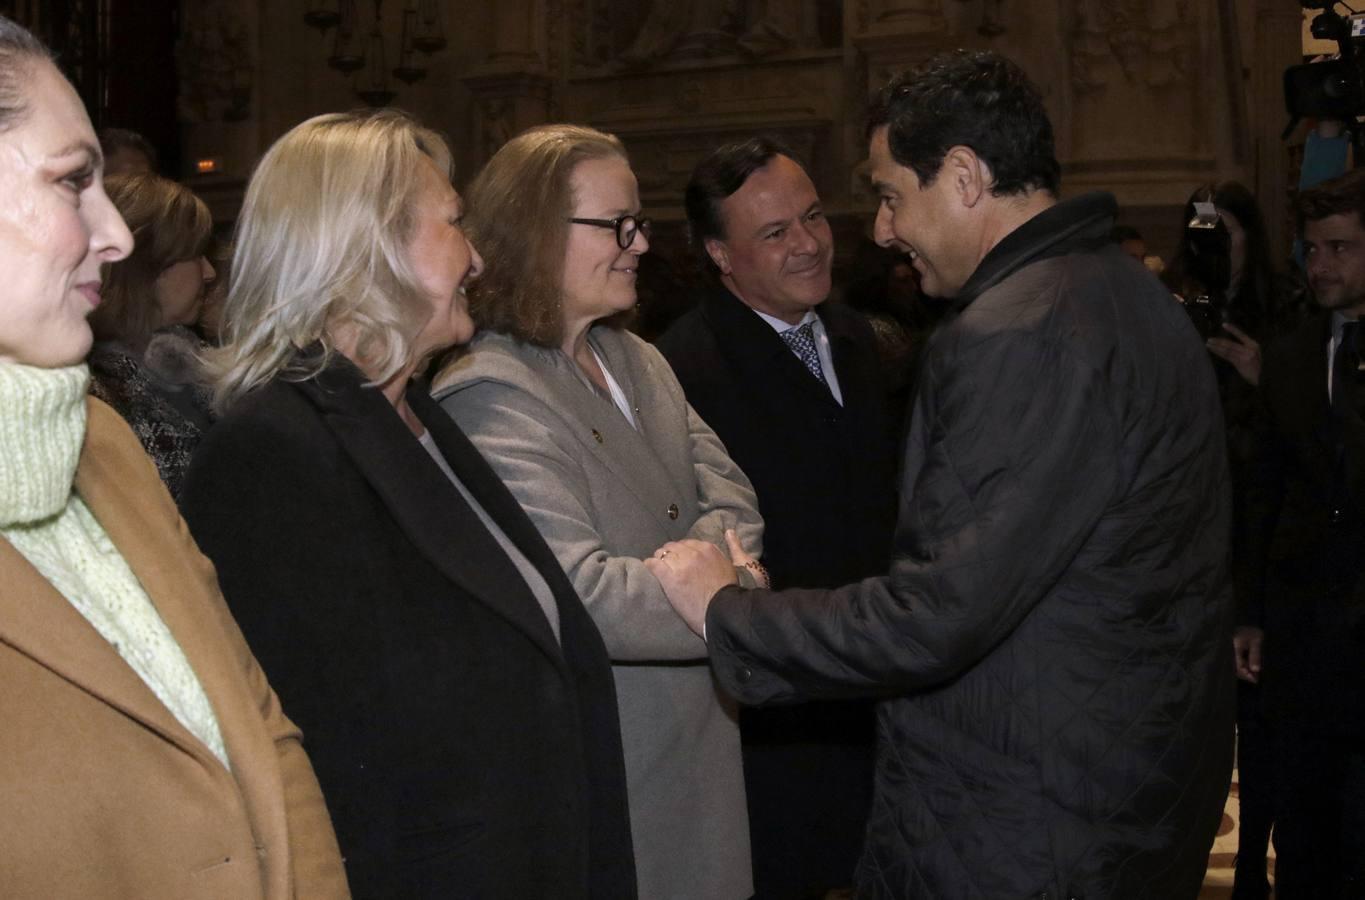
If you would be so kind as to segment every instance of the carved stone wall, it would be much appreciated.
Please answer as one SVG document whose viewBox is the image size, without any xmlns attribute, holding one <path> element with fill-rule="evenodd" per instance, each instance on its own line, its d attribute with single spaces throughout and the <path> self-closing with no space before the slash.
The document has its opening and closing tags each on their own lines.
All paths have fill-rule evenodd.
<svg viewBox="0 0 1365 900">
<path fill-rule="evenodd" d="M 586 122 L 620 134 L 632 153 L 646 203 L 667 234 L 681 234 L 681 189 L 695 161 L 720 142 L 762 131 L 778 133 L 803 155 L 841 232 L 856 235 L 870 220 L 872 205 L 858 167 L 866 152 L 861 125 L 867 98 L 891 73 L 947 48 L 995 48 L 1014 57 L 1039 82 L 1056 127 L 1066 193 L 1101 188 L 1113 191 L 1155 248 L 1168 253 L 1178 230 L 1179 207 L 1198 182 L 1237 177 L 1265 192 L 1284 182 L 1283 149 L 1272 137 L 1279 129 L 1279 73 L 1297 59 L 1298 12 L 1288 0 L 808 0 L 502 0 L 492 5 L 443 0 L 449 48 L 434 59 L 428 79 L 402 91 L 395 101 L 449 134 L 464 179 L 507 137 L 540 122 L 562 119 Z M 186 22 L 215 6 L 237 11 L 255 55 L 247 117 L 240 122 L 192 121 L 185 128 L 192 154 L 227 146 L 231 177 L 243 178 L 271 140 L 308 115 L 357 105 L 345 80 L 324 65 L 328 42 L 301 22 L 307 0 L 186 0 Z M 401 0 L 389 0 L 385 14 L 397 16 Z"/>
</svg>

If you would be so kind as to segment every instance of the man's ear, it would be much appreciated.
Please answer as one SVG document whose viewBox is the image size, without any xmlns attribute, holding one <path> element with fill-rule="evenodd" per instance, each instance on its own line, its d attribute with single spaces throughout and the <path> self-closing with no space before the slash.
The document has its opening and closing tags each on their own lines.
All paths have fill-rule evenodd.
<svg viewBox="0 0 1365 900">
<path fill-rule="evenodd" d="M 989 191 L 994 179 L 989 167 L 971 148 L 964 145 L 955 145 L 947 151 L 938 178 L 947 177 L 966 208 L 974 208 Z"/>
<path fill-rule="evenodd" d="M 715 238 L 706 238 L 703 242 L 704 248 L 707 254 L 723 275 L 729 275 L 731 270 L 728 250 L 723 242 Z"/>
</svg>

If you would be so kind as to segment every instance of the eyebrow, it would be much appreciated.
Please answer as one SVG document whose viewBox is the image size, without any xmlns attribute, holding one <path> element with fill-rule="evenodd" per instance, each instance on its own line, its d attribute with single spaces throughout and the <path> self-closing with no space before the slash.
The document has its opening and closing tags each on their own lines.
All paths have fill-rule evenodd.
<svg viewBox="0 0 1365 900">
<path fill-rule="evenodd" d="M 63 158 L 78 153 L 83 153 L 90 157 L 91 162 L 98 167 L 103 165 L 103 155 L 99 147 L 86 140 L 77 140 L 66 145 L 53 154 L 53 158 Z"/>
</svg>

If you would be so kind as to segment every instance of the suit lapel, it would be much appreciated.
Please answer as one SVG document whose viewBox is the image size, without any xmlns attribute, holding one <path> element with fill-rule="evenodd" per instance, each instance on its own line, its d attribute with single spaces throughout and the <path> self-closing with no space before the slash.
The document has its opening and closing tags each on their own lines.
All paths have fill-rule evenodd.
<svg viewBox="0 0 1365 900">
<path fill-rule="evenodd" d="M 1328 391 L 1329 371 L 1328 344 L 1331 334 L 1331 314 L 1321 316 L 1322 328 L 1304 329 L 1300 334 L 1306 345 L 1298 348 L 1292 357 L 1295 370 L 1296 389 L 1302 399 L 1301 414 L 1307 418 L 1308 430 L 1320 444 L 1324 452 L 1329 452 L 1335 443 L 1334 427 Z"/>
<path fill-rule="evenodd" d="M 0 592 L 0 638 L 54 673 L 196 755 L 206 752 L 92 625 L 8 542 L 0 537 L 0 577 L 6 588 Z"/>
<path fill-rule="evenodd" d="M 357 370 L 350 363 L 339 359 L 317 377 L 297 385 L 322 411 L 326 424 L 408 538 L 427 560 L 447 577 L 526 634 L 557 664 L 563 666 L 563 658 L 546 617 L 505 552 L 377 389 L 363 387 Z M 463 482 L 471 468 L 467 456 L 457 452 L 455 461 L 446 460 Z M 426 411 L 425 424 L 435 418 L 421 397 L 415 409 Z M 464 482 L 477 498 L 477 477 Z M 454 445 L 449 435 L 443 433 L 442 444 Z"/>
<path fill-rule="evenodd" d="M 703 299 L 703 314 L 709 321 L 719 346 L 737 369 L 745 374 L 745 381 L 756 384 L 776 384 L 808 401 L 837 408 L 838 404 L 828 387 L 815 378 L 777 332 L 765 321 L 726 290 L 722 288 Z M 836 374 L 842 378 L 836 354 Z"/>
<path fill-rule="evenodd" d="M 562 613 L 567 600 L 577 602 L 577 596 L 558 561 L 518 502 L 473 444 L 423 387 L 412 385 L 408 392 L 409 402 L 427 427 L 448 464 L 486 512 L 534 566 L 554 592 Z"/>
</svg>

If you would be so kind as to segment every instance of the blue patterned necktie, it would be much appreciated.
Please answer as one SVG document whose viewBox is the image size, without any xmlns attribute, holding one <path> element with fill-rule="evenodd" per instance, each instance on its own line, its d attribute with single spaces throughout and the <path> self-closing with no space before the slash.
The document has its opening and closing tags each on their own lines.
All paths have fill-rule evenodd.
<svg viewBox="0 0 1365 900">
<path fill-rule="evenodd" d="M 813 322 L 808 321 L 801 325 L 781 332 L 780 336 L 816 379 L 822 384 L 827 384 L 815 342 L 813 331 Z"/>
</svg>

